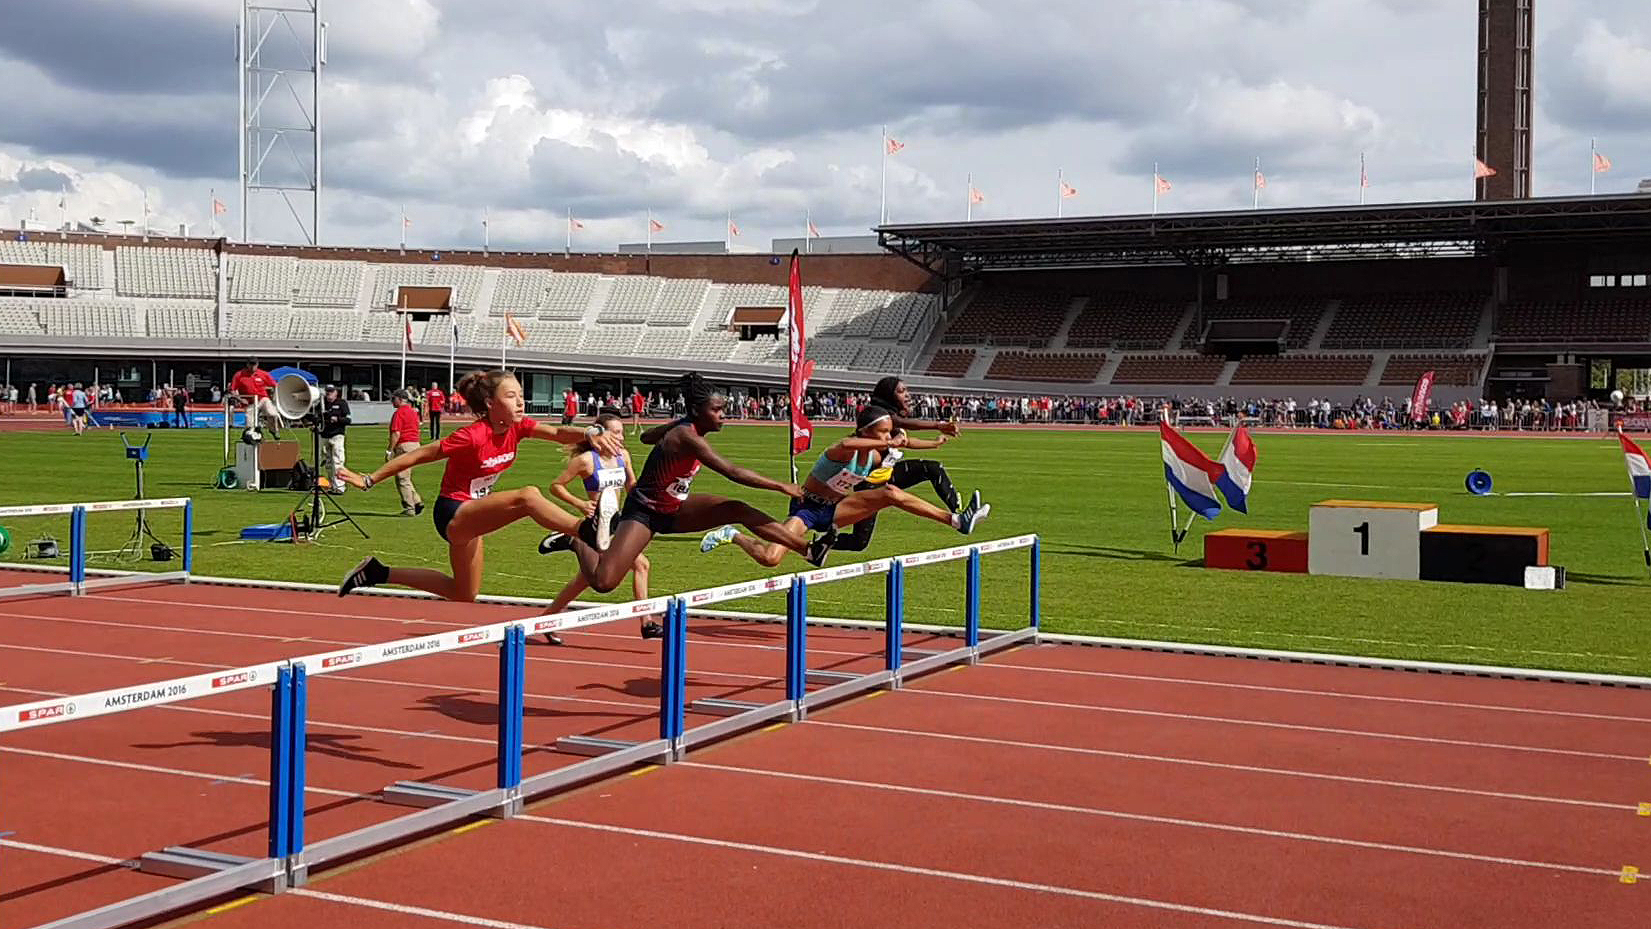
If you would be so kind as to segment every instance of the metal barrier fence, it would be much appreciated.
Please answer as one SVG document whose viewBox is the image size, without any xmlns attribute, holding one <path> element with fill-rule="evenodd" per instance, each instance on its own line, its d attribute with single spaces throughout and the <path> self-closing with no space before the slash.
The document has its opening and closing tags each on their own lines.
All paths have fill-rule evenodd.
<svg viewBox="0 0 1651 929">
<path fill-rule="evenodd" d="M 176 885 L 47 924 L 52 929 L 102 929 L 156 916 L 244 888 L 275 892 L 306 883 L 309 869 L 476 815 L 507 817 L 519 812 L 525 800 L 643 763 L 671 763 L 695 746 L 750 729 L 777 718 L 801 720 L 810 710 L 874 688 L 898 688 L 904 680 L 956 663 L 976 663 L 983 654 L 1037 639 L 1039 623 L 1040 542 L 1034 534 L 745 581 L 667 596 L 533 617 L 200 674 L 142 685 L 0 707 L 0 734 L 96 716 L 188 701 L 255 687 L 271 689 L 268 855 L 257 859 L 186 847 L 170 847 L 141 856 L 139 870 L 187 879 Z M 399 782 L 383 788 L 381 799 L 421 811 L 308 844 L 304 836 L 305 757 L 308 686 L 313 677 L 490 644 L 498 644 L 499 704 L 495 788 L 476 790 L 419 782 Z M 557 740 L 557 749 L 596 757 L 531 777 L 523 777 L 526 636 L 569 630 L 661 612 L 665 615 L 657 738 L 634 742 L 571 736 Z M 784 698 L 764 704 L 706 698 L 687 704 L 688 615 L 712 604 L 787 590 Z M 807 668 L 808 591 L 814 586 L 874 574 L 885 574 L 883 669 L 861 674 Z M 965 561 L 963 645 L 931 652 L 904 648 L 905 574 L 910 569 L 952 561 Z M 981 630 L 981 557 L 1019 549 L 1030 550 L 1028 621 L 1012 630 Z M 688 711 L 724 717 L 689 729 Z M 274 588 L 313 586 L 244 582 Z"/>
</svg>

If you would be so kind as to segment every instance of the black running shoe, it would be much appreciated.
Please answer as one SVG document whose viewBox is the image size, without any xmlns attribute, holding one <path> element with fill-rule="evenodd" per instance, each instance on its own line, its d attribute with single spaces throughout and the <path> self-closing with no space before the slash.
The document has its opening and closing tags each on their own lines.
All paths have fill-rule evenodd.
<svg viewBox="0 0 1651 929">
<path fill-rule="evenodd" d="M 652 639 L 662 639 L 664 635 L 664 627 L 659 622 L 650 620 L 643 623 L 640 632 L 640 637 L 645 640 Z"/>
<path fill-rule="evenodd" d="M 989 504 L 983 504 L 980 499 L 979 490 L 972 494 L 967 507 L 958 514 L 959 523 L 958 528 L 959 532 L 965 535 L 971 534 L 978 523 L 987 517 L 991 508 Z"/>
<path fill-rule="evenodd" d="M 546 535 L 538 545 L 538 552 L 543 555 L 572 550 L 573 539 L 564 533 L 553 532 Z"/>
<path fill-rule="evenodd" d="M 837 541 L 837 533 L 836 528 L 832 527 L 826 533 L 818 535 L 809 545 L 806 560 L 816 567 L 823 567 L 831 549 Z"/>
<path fill-rule="evenodd" d="M 338 595 L 342 597 L 359 588 L 381 585 L 388 580 L 389 569 L 373 556 L 368 556 L 355 567 L 338 588 Z"/>
</svg>

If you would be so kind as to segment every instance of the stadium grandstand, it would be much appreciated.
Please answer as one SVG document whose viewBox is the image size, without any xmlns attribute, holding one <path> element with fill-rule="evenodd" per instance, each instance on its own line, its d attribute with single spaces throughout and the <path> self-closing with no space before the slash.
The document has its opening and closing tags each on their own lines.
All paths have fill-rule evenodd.
<svg viewBox="0 0 1651 929">
<path fill-rule="evenodd" d="M 1353 397 L 1405 391 L 1423 371 L 1434 370 L 1439 400 L 1520 397 L 1568 400 L 1608 391 L 1616 368 L 1651 368 L 1651 195 L 885 226 L 876 229 L 882 253 L 808 255 L 803 260 L 806 332 L 817 387 L 854 390 L 893 372 L 930 391 L 1085 396 Z M 117 370 L 119 391 L 139 395 L 160 383 L 222 384 L 227 367 L 246 357 L 338 366 L 351 387 L 376 395 L 395 382 L 404 349 L 413 383 L 445 379 L 447 366 L 491 363 L 502 354 L 527 374 L 533 400 L 547 402 L 568 386 L 621 389 L 669 380 L 685 363 L 756 391 L 777 389 L 785 379 L 786 256 L 777 254 L 580 254 L 265 246 L 231 241 L 12 230 L 0 237 L 0 348 L 11 367 L 10 382 L 92 380 L 96 371 Z M 507 316 L 526 334 L 520 346 L 508 337 Z"/>
</svg>

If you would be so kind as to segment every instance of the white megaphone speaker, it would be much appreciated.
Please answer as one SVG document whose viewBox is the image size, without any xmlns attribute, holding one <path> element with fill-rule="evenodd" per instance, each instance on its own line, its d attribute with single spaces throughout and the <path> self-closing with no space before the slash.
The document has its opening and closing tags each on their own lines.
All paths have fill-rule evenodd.
<svg viewBox="0 0 1651 929">
<path fill-rule="evenodd" d="M 311 410 L 322 397 L 318 389 L 299 374 L 289 373 L 279 379 L 273 392 L 273 401 L 277 411 L 283 418 L 290 420 L 298 420 L 309 414 Z"/>
</svg>

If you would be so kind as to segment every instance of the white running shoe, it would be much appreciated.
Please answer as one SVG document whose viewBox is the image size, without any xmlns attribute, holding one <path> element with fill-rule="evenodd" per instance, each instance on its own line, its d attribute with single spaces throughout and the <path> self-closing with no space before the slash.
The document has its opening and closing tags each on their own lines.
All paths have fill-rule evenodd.
<svg viewBox="0 0 1651 929">
<path fill-rule="evenodd" d="M 732 542 L 738 531 L 731 525 L 725 525 L 709 532 L 703 537 L 700 547 L 701 553 L 708 553 L 718 546 Z"/>
<path fill-rule="evenodd" d="M 615 489 L 610 487 L 603 490 L 599 497 L 595 519 L 596 548 L 600 551 L 606 551 L 610 545 L 614 530 L 615 520 L 619 510 L 619 502 Z"/>
<path fill-rule="evenodd" d="M 983 504 L 980 499 L 979 491 L 975 491 L 972 495 L 967 506 L 958 515 L 958 528 L 961 533 L 966 535 L 971 534 L 976 526 L 987 517 L 991 509 L 990 504 Z"/>
</svg>

